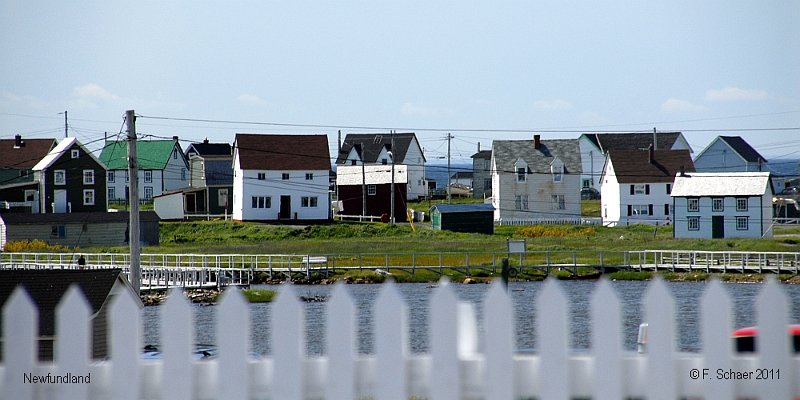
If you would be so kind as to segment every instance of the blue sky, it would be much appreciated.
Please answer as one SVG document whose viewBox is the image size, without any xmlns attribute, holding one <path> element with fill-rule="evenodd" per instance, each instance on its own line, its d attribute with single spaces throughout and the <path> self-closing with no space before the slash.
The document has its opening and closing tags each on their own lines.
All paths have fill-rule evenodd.
<svg viewBox="0 0 800 400">
<path fill-rule="evenodd" d="M 657 2 L 605 1 L 511 1 L 475 2 L 453 1 L 230 1 L 105 1 L 73 2 L 1 0 L 0 11 L 0 137 L 63 137 L 63 110 L 69 110 L 70 135 L 98 147 L 105 131 L 115 135 L 120 131 L 125 110 L 133 109 L 141 116 L 136 124 L 140 133 L 188 140 L 232 141 L 235 132 L 278 133 L 327 133 L 334 152 L 337 130 L 363 133 L 362 127 L 416 131 L 431 161 L 446 154 L 445 132 L 453 132 L 453 159 L 465 162 L 481 143 L 486 150 L 493 140 L 529 138 L 536 131 L 545 139 L 577 137 L 582 131 L 682 130 L 697 154 L 717 135 L 741 135 L 768 158 L 800 156 L 800 5 L 798 1 L 679 1 Z M 237 123 L 161 120 L 146 116 L 228 121 Z M 241 122 L 318 125 L 314 127 L 255 124 Z M 766 128 L 795 128 L 787 130 L 750 130 Z"/>
</svg>

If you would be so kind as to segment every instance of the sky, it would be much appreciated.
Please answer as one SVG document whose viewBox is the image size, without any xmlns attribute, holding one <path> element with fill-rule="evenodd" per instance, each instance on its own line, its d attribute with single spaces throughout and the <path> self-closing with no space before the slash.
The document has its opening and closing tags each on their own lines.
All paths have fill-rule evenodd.
<svg viewBox="0 0 800 400">
<path fill-rule="evenodd" d="M 583 132 L 630 131 L 683 131 L 696 155 L 717 135 L 741 135 L 768 159 L 800 157 L 800 1 L 564 1 L 269 1 L 84 1 L 0 0 L 0 137 L 64 137 L 64 111 L 68 111 L 68 134 L 98 150 L 106 133 L 113 139 L 123 132 L 124 111 L 136 110 L 138 135 L 143 138 L 180 136 L 183 147 L 206 138 L 213 142 L 232 142 L 236 132 L 328 134 L 332 159 L 336 156 L 337 133 L 411 131 L 417 134 L 429 162 L 442 162 L 447 153 L 447 132 L 452 133 L 451 152 L 453 162 L 467 163 L 478 148 L 490 149 L 492 140 L 527 139 L 537 132 L 543 139 L 576 138 Z"/>
</svg>

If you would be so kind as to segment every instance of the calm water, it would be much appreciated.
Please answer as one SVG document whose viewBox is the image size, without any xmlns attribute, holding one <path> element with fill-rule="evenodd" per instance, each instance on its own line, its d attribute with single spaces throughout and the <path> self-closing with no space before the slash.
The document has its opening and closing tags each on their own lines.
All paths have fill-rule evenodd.
<svg viewBox="0 0 800 400">
<path fill-rule="evenodd" d="M 699 303 L 706 284 L 690 282 L 667 282 L 674 296 L 678 331 L 678 349 L 685 351 L 697 351 L 702 347 L 699 338 Z M 571 347 L 578 349 L 590 348 L 590 297 L 597 283 L 592 281 L 563 281 L 561 285 L 570 302 L 571 322 Z M 511 295 L 515 311 L 516 343 L 518 349 L 535 349 L 534 325 L 536 319 L 534 301 L 544 284 L 540 282 L 516 282 L 510 284 Z M 426 352 L 429 346 L 427 335 L 429 300 L 434 290 L 427 284 L 402 284 L 398 287 L 407 301 L 410 324 L 409 339 L 412 352 Z M 638 326 L 642 321 L 642 301 L 648 282 L 619 281 L 612 284 L 621 302 L 625 336 L 624 347 L 630 350 L 635 350 Z M 381 285 L 347 285 L 358 307 L 359 329 L 359 352 L 373 353 L 372 331 L 373 311 L 372 307 L 380 289 Z M 755 325 L 755 299 L 763 284 L 724 284 L 731 296 L 736 328 Z M 250 304 L 252 351 L 262 354 L 270 354 L 269 325 L 271 303 Z M 308 353 L 312 355 L 324 354 L 325 303 L 305 303 Z M 196 324 L 196 343 L 215 344 L 215 325 L 217 306 L 196 306 L 194 308 Z M 490 285 L 469 285 L 453 284 L 454 289 L 461 299 L 474 304 L 481 324 L 483 299 Z M 144 308 L 145 344 L 158 344 L 160 305 Z M 800 285 L 781 285 L 790 303 L 790 322 L 800 324 Z M 295 292 L 303 296 L 328 296 L 334 287 L 322 285 L 296 285 Z M 278 286 L 264 286 L 271 289 L 280 290 Z"/>
</svg>

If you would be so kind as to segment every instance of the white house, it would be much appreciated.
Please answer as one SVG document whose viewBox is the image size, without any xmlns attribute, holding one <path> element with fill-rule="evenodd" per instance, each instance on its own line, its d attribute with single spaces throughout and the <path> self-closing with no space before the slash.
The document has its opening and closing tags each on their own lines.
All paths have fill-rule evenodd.
<svg viewBox="0 0 800 400">
<path fill-rule="evenodd" d="M 695 167 L 697 172 L 770 172 L 768 161 L 742 138 L 738 136 L 718 136 L 694 159 Z M 785 177 L 779 176 L 773 174 L 771 180 L 776 193 L 781 192 L 785 186 Z"/>
<path fill-rule="evenodd" d="M 679 174 L 675 178 L 672 198 L 675 212 L 673 228 L 674 238 L 725 238 L 742 237 L 759 238 L 772 236 L 772 217 L 773 213 L 772 202 L 773 190 L 769 172 L 743 172 L 703 173 L 694 173 Z"/>
<path fill-rule="evenodd" d="M 330 200 L 329 187 L 330 160 L 327 135 L 283 135 L 261 134 L 236 134 L 233 153 L 234 178 L 233 183 L 233 206 L 232 219 L 240 221 L 255 220 L 328 220 Z"/>
<path fill-rule="evenodd" d="M 414 133 L 387 133 L 383 134 L 347 134 L 344 141 L 339 147 L 339 152 L 335 165 L 346 165 L 351 166 L 365 164 L 369 165 L 394 163 L 407 166 L 408 177 L 407 196 L 409 200 L 419 199 L 427 197 L 427 184 L 425 178 L 425 164 L 426 160 L 421 147 Z"/>
<path fill-rule="evenodd" d="M 609 226 L 625 225 L 641 223 L 654 224 L 669 224 L 673 218 L 671 207 L 672 203 L 671 194 L 674 175 L 680 171 L 694 171 L 692 160 L 688 150 L 617 150 L 608 152 L 602 176 L 601 197 L 601 214 L 604 225 Z"/>
<path fill-rule="evenodd" d="M 165 192 L 188 187 L 189 183 L 189 164 L 182 150 L 177 135 L 170 140 L 140 140 L 136 142 L 138 169 L 139 198 L 143 200 L 152 200 L 152 198 Z M 124 141 L 112 141 L 106 143 L 102 150 L 99 158 L 108 167 L 107 182 L 107 193 L 109 202 L 120 201 L 125 201 L 129 198 L 128 187 L 129 183 L 127 155 L 128 151 L 128 143 Z"/>
<path fill-rule="evenodd" d="M 606 160 L 606 156 L 609 151 L 624 150 L 647 150 L 652 144 L 655 150 L 688 150 L 694 152 L 681 132 L 658 132 L 654 133 L 602 133 L 582 134 L 579 138 L 582 169 L 581 188 L 593 188 L 600 190 L 602 183 L 600 177 Z"/>
<path fill-rule="evenodd" d="M 540 135 L 534 135 L 532 140 L 506 140 L 493 142 L 492 157 L 492 204 L 495 208 L 494 219 L 498 221 L 519 220 L 534 222 L 538 220 L 579 220 L 581 215 L 580 206 L 580 182 L 581 164 L 578 141 L 574 139 L 566 140 L 540 140 Z"/>
</svg>

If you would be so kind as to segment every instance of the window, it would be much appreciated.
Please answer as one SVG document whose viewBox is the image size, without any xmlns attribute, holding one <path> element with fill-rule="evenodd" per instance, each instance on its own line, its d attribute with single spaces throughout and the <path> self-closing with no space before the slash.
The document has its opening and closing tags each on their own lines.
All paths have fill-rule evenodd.
<svg viewBox="0 0 800 400">
<path fill-rule="evenodd" d="M 86 185 L 93 185 L 94 183 L 94 170 L 83 170 L 83 184 Z"/>
<path fill-rule="evenodd" d="M 737 198 L 736 201 L 736 211 L 747 211 L 748 209 L 748 198 Z"/>
<path fill-rule="evenodd" d="M 484 181 L 484 189 L 487 190 L 491 189 L 492 187 L 492 183 L 491 178 L 485 178 Z"/>
<path fill-rule="evenodd" d="M 114 183 L 115 181 L 115 171 L 108 171 L 107 176 L 107 181 L 110 183 Z"/>
<path fill-rule="evenodd" d="M 55 170 L 54 173 L 54 184 L 57 185 L 65 185 L 66 183 L 66 174 L 65 170 Z"/>
<path fill-rule="evenodd" d="M 75 149 L 74 149 L 72 150 L 71 151 L 71 157 L 72 159 L 76 159 L 79 158 L 80 154 L 79 150 Z"/>
<path fill-rule="evenodd" d="M 174 148 L 172 153 L 172 157 L 173 159 L 177 159 L 177 152 L 178 154 L 177 148 Z"/>
<path fill-rule="evenodd" d="M 749 226 L 749 224 L 748 217 L 736 217 L 736 229 L 739 230 L 748 230 Z"/>
<path fill-rule="evenodd" d="M 372 184 L 367 186 L 367 194 L 370 195 L 376 195 L 377 191 L 376 189 L 376 185 Z"/>
<path fill-rule="evenodd" d="M 282 173 L 282 180 L 289 180 L 289 173 Z"/>
<path fill-rule="evenodd" d="M 351 166 L 353 166 L 357 165 L 357 160 L 351 160 Z"/>
<path fill-rule="evenodd" d="M 632 205 L 631 208 L 631 214 L 635 216 L 638 215 L 649 215 L 649 209 L 648 205 Z"/>
<path fill-rule="evenodd" d="M 108 198 L 109 200 L 113 200 L 116 199 L 115 192 L 115 188 L 113 187 L 109 187 L 108 190 Z"/>
<path fill-rule="evenodd" d="M 305 176 L 305 180 L 313 180 L 313 173 L 306 173 Z"/>
<path fill-rule="evenodd" d="M 149 200 L 153 198 L 153 187 L 151 186 L 145 186 L 144 189 L 144 198 Z"/>
<path fill-rule="evenodd" d="M 260 173 L 257 173 L 257 179 L 262 181 L 266 179 L 266 173 L 262 172 L 258 172 Z"/>
<path fill-rule="evenodd" d="M 181 171 L 181 181 L 185 181 L 187 177 L 187 172 L 185 168 L 182 168 Z"/>
<path fill-rule="evenodd" d="M 712 201 L 712 211 L 717 212 L 725 211 L 724 210 L 724 199 L 722 198 L 713 198 Z"/>
<path fill-rule="evenodd" d="M 591 180 L 589 179 L 583 179 L 582 182 L 582 188 L 585 189 L 590 187 Z"/>
<path fill-rule="evenodd" d="M 125 182 L 128 183 L 129 181 L 129 173 L 126 169 L 125 174 Z"/>
<path fill-rule="evenodd" d="M 693 231 L 699 231 L 700 227 L 699 221 L 699 217 L 688 217 L 688 230 Z"/>
<path fill-rule="evenodd" d="M 146 170 L 143 172 L 144 178 L 144 183 L 152 183 L 152 171 L 150 170 Z"/>
<path fill-rule="evenodd" d="M 635 184 L 637 185 L 633 185 L 633 194 L 638 195 L 642 195 L 646 194 L 646 191 L 647 185 L 641 184 Z"/>
<path fill-rule="evenodd" d="M 64 238 L 66 232 L 65 225 L 52 225 L 51 228 L 51 232 L 50 237 L 53 238 Z"/>
<path fill-rule="evenodd" d="M 518 210 L 527 210 L 529 209 L 528 200 L 528 196 L 526 195 L 518 195 L 516 196 L 515 197 L 515 209 Z"/>
<path fill-rule="evenodd" d="M 687 210 L 690 212 L 699 212 L 699 199 L 697 198 L 688 198 L 687 201 Z"/>
<path fill-rule="evenodd" d="M 318 198 L 316 197 L 307 197 L 303 196 L 305 197 L 301 197 L 301 207 L 317 207 L 318 205 Z"/>
<path fill-rule="evenodd" d="M 526 168 L 522 167 L 516 169 L 517 173 L 517 181 L 520 182 L 525 182 L 526 180 Z"/>
<path fill-rule="evenodd" d="M 252 196 L 251 199 L 252 205 L 251 203 L 251 208 L 271 208 L 271 197 L 267 196 Z"/>
<path fill-rule="evenodd" d="M 386 165 L 388 164 L 388 160 L 384 158 L 384 159 L 381 160 L 382 165 Z"/>
<path fill-rule="evenodd" d="M 564 195 L 552 195 L 552 209 L 555 210 L 565 210 L 566 208 L 565 199 Z"/>
<path fill-rule="evenodd" d="M 560 183 L 562 180 L 563 174 L 560 172 L 554 172 L 553 175 L 553 182 L 558 183 Z"/>
<path fill-rule="evenodd" d="M 86 189 L 88 190 L 83 190 L 83 205 L 89 206 L 94 205 L 95 205 L 95 191 L 92 189 Z"/>
</svg>

